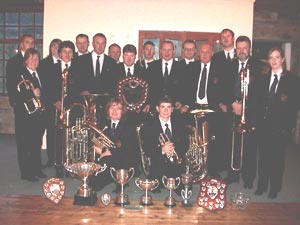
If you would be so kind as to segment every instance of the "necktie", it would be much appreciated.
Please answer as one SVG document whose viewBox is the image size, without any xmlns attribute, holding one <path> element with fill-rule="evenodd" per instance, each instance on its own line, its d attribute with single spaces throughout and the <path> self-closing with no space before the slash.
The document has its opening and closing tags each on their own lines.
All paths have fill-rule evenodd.
<svg viewBox="0 0 300 225">
<path fill-rule="evenodd" d="M 111 136 L 114 137 L 115 136 L 116 124 L 117 123 L 112 123 L 111 132 Z"/>
<path fill-rule="evenodd" d="M 57 59 L 56 63 L 61 63 L 61 60 L 59 59 Z"/>
<path fill-rule="evenodd" d="M 227 61 L 231 61 L 230 53 L 228 51 L 227 55 L 227 59 L 226 57 Z"/>
<path fill-rule="evenodd" d="M 131 76 L 130 67 L 129 69 L 128 67 L 127 76 Z"/>
<path fill-rule="evenodd" d="M 165 67 L 164 76 L 164 80 L 167 81 L 169 73 L 168 70 L 168 63 L 165 63 Z"/>
<path fill-rule="evenodd" d="M 33 81 L 33 86 L 36 88 L 40 88 L 40 85 L 39 80 L 36 75 L 36 72 L 34 72 L 32 73 Z"/>
<path fill-rule="evenodd" d="M 69 67 L 67 63 L 65 65 L 65 69 L 68 70 L 68 66 Z"/>
<path fill-rule="evenodd" d="M 277 74 L 274 74 L 274 79 L 270 89 L 269 94 L 270 103 L 272 103 L 276 92 L 276 88 L 278 81 L 278 79 Z"/>
<path fill-rule="evenodd" d="M 100 76 L 100 64 L 99 60 L 100 56 L 97 56 L 96 62 L 96 66 L 95 75 L 96 77 Z"/>
<path fill-rule="evenodd" d="M 200 83 L 199 88 L 199 95 L 198 95 L 200 99 L 203 99 L 205 96 L 206 78 L 207 80 L 207 70 L 206 66 L 208 65 L 205 64 L 203 69 L 202 71 Z"/>
<path fill-rule="evenodd" d="M 168 137 L 171 141 L 172 135 L 167 123 L 165 125 L 166 129 L 165 127 L 165 135 L 168 136 Z"/>
</svg>

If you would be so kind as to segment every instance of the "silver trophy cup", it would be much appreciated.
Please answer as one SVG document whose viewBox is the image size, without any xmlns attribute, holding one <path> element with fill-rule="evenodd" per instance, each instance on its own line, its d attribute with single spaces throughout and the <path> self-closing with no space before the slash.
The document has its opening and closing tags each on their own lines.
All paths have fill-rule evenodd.
<svg viewBox="0 0 300 225">
<path fill-rule="evenodd" d="M 187 207 L 191 207 L 192 205 L 189 201 L 192 195 L 192 191 L 190 190 L 189 189 L 191 183 L 193 179 L 193 175 L 188 173 L 185 173 L 181 175 L 181 180 L 184 186 L 184 189 L 181 190 L 181 197 L 183 198 L 182 205 L 182 206 Z"/>
<path fill-rule="evenodd" d="M 145 195 L 142 195 L 140 200 L 140 204 L 143 205 L 153 205 L 152 198 L 152 196 L 147 194 L 149 190 L 151 191 L 155 190 L 158 186 L 159 185 L 159 181 L 157 179 L 153 180 L 147 180 L 149 179 L 142 180 L 144 179 L 137 178 L 135 181 L 136 186 L 140 188 L 140 189 L 145 191 Z"/>
<path fill-rule="evenodd" d="M 91 162 L 78 162 L 80 163 L 75 163 L 68 166 L 66 164 L 65 169 L 68 171 L 80 177 L 82 181 L 82 183 L 74 197 L 74 204 L 77 205 L 93 205 L 96 203 L 97 199 L 96 192 L 91 189 L 88 185 L 87 181 L 89 176 L 95 173 L 97 174 L 102 172 L 106 169 L 106 165 L 102 166 L 99 164 Z"/>
<path fill-rule="evenodd" d="M 110 173 L 115 182 L 119 183 L 121 186 L 121 190 L 120 194 L 116 197 L 115 204 L 118 205 L 126 205 L 130 203 L 127 195 L 125 194 L 124 193 L 124 185 L 130 181 L 134 174 L 134 168 L 130 168 L 129 170 L 124 169 L 120 169 L 116 170 L 116 169 L 111 167 L 110 169 Z"/>
<path fill-rule="evenodd" d="M 174 190 L 179 186 L 180 182 L 180 178 L 178 176 L 175 180 L 175 178 L 168 178 L 165 176 L 163 176 L 162 181 L 162 182 L 165 187 L 165 188 L 169 190 L 169 195 L 166 199 L 164 205 L 167 207 L 175 207 L 176 205 L 175 200 L 172 196 L 172 190 Z"/>
</svg>

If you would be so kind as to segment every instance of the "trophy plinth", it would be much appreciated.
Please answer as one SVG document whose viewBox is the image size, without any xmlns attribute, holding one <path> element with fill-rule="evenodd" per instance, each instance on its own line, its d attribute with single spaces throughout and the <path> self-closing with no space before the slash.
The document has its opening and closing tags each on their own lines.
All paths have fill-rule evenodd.
<svg viewBox="0 0 300 225">
<path fill-rule="evenodd" d="M 175 178 L 168 178 L 165 176 L 163 176 L 162 181 L 162 182 L 165 187 L 165 188 L 169 190 L 169 195 L 166 199 L 164 205 L 167 207 L 175 207 L 176 205 L 175 200 L 172 196 L 172 190 L 174 190 L 179 186 L 180 182 L 180 178 L 178 176 L 175 180 Z M 166 183 L 165 181 L 166 179 Z M 177 181 L 177 185 L 176 183 Z"/>
<path fill-rule="evenodd" d="M 157 179 L 153 180 L 147 180 L 149 179 L 143 180 L 139 178 L 138 177 L 135 181 L 137 187 L 141 188 L 140 189 L 145 191 L 145 195 L 141 196 L 140 203 L 140 204 L 145 206 L 148 205 L 153 205 L 152 198 L 152 196 L 147 194 L 149 189 L 151 191 L 157 188 L 159 184 L 159 181 Z"/>
<path fill-rule="evenodd" d="M 74 197 L 74 205 L 93 205 L 95 204 L 97 200 L 97 196 L 95 191 L 94 191 L 88 186 L 87 181 L 89 176 L 95 173 L 99 173 L 103 172 L 106 168 L 106 165 L 102 166 L 98 164 L 91 162 L 82 162 L 78 163 L 75 163 L 71 165 L 67 166 L 65 166 L 66 170 L 80 177 L 82 181 L 82 183 Z"/>
<path fill-rule="evenodd" d="M 181 175 L 181 180 L 184 186 L 184 189 L 181 190 L 181 197 L 183 198 L 182 205 L 184 207 L 192 207 L 192 205 L 189 201 L 192 195 L 192 191 L 190 190 L 189 189 L 191 183 L 193 179 L 193 175 L 188 173 L 186 173 Z"/>
<path fill-rule="evenodd" d="M 119 205 L 122 206 L 130 204 L 128 197 L 125 193 L 124 195 L 124 185 L 130 181 L 134 174 L 134 168 L 130 168 L 129 170 L 123 169 L 116 170 L 116 169 L 111 167 L 110 170 L 111 175 L 114 180 L 121 185 L 121 190 L 120 194 L 116 197 L 115 204 L 115 205 Z"/>
</svg>

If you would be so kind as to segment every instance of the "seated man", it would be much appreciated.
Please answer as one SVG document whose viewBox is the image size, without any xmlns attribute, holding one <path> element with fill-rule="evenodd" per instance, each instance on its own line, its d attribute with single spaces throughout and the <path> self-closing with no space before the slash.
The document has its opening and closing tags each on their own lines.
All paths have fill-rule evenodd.
<svg viewBox="0 0 300 225">
<path fill-rule="evenodd" d="M 117 169 L 129 169 L 130 167 L 134 167 L 136 161 L 134 157 L 136 156 L 135 151 L 137 147 L 135 140 L 135 131 L 133 127 L 123 118 L 125 112 L 125 108 L 123 103 L 121 99 L 117 97 L 114 97 L 108 101 L 106 109 L 108 117 L 101 127 L 108 127 L 103 133 L 115 144 L 116 148 L 106 148 L 100 149 L 99 147 L 95 147 L 96 151 L 98 155 L 97 161 L 102 165 L 106 164 L 108 168 L 102 173 L 95 176 L 91 178 L 91 185 L 94 190 L 99 191 L 106 185 L 114 181 L 112 178 L 109 171 L 111 166 Z"/>
<path fill-rule="evenodd" d="M 158 114 L 152 121 L 144 125 L 143 129 L 143 133 L 144 145 L 145 152 L 151 159 L 151 164 L 149 178 L 152 179 L 158 179 L 161 185 L 161 182 L 163 176 L 176 178 L 181 175 L 184 171 L 184 162 L 185 154 L 188 149 L 188 142 L 187 131 L 182 123 L 172 115 L 174 108 L 172 100 L 169 96 L 165 96 L 160 98 L 156 107 Z M 169 140 L 165 141 L 161 141 L 161 136 L 168 136 Z"/>
</svg>

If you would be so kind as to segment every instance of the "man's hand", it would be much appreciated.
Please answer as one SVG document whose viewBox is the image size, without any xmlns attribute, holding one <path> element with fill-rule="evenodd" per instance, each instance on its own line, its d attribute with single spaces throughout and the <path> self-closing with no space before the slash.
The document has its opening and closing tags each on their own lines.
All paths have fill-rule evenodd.
<svg viewBox="0 0 300 225">
<path fill-rule="evenodd" d="M 162 154 L 166 154 L 168 156 L 172 156 L 173 154 L 174 148 L 174 144 L 171 142 L 166 142 L 165 145 L 162 146 Z"/>
<path fill-rule="evenodd" d="M 242 104 L 239 102 L 233 102 L 232 105 L 232 110 L 233 108 L 232 112 L 236 115 L 241 115 L 242 113 Z"/>
<path fill-rule="evenodd" d="M 222 111 L 223 112 L 227 112 L 228 110 L 227 105 L 226 105 L 222 103 L 221 104 L 220 102 L 219 107 Z"/>
</svg>

